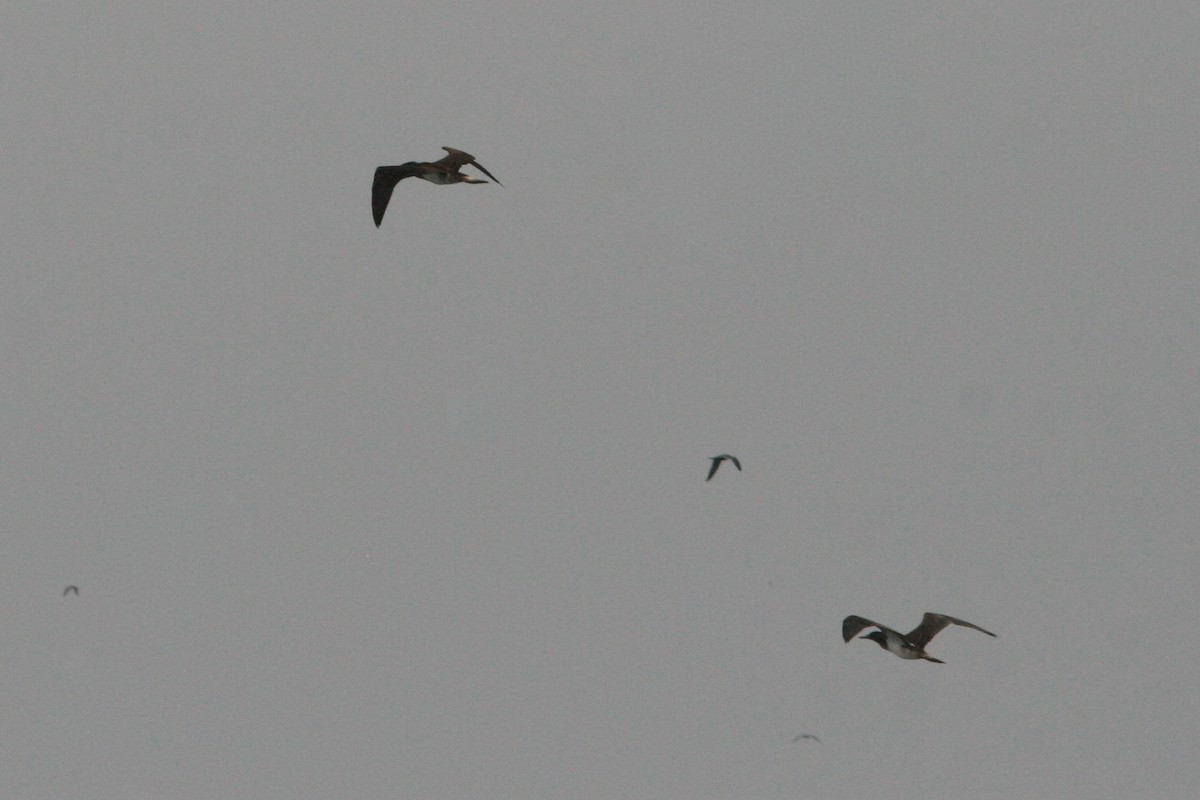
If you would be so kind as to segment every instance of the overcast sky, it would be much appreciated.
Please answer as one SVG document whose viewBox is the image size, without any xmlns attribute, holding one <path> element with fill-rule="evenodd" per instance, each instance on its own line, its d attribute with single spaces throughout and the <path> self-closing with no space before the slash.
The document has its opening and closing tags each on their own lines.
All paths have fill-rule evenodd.
<svg viewBox="0 0 1200 800">
<path fill-rule="evenodd" d="M 0 795 L 6 798 L 634 800 L 796 798 L 1180 798 L 1200 796 L 1200 640 L 1190 628 L 1200 610 L 1200 149 L 1200 20 L 1195 2 L 665 3 L 177 3 L 104 1 L 9 4 L 1 13 L 0 459 Z M 399 184 L 380 230 L 372 222 L 368 190 L 376 165 L 438 159 L 444 144 L 473 153 L 505 186 Z M 898 660 L 870 642 L 841 642 L 841 618 L 855 613 L 907 631 L 926 610 L 956 615 L 999 634 L 949 628 L 928 647 L 946 665 Z M 705 483 L 709 457 L 725 451 L 743 462 Z"/>
</svg>

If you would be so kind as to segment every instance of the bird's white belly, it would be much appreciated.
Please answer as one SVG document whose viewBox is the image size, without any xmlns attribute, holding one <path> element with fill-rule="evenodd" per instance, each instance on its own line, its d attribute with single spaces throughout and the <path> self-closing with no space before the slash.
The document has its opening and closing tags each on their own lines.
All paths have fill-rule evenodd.
<svg viewBox="0 0 1200 800">
<path fill-rule="evenodd" d="M 904 642 L 893 636 L 888 635 L 886 649 L 890 652 L 904 659 L 918 659 L 922 657 L 910 648 L 906 646 Z"/>
</svg>

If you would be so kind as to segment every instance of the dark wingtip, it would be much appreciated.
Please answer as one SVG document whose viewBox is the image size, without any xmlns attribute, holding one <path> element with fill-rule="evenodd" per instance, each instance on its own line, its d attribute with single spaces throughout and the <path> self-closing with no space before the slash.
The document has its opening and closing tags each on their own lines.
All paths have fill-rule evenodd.
<svg viewBox="0 0 1200 800">
<path fill-rule="evenodd" d="M 476 161 L 473 160 L 468 163 L 478 169 L 490 178 L 494 182 L 503 187 L 503 184 L 485 168 Z"/>
</svg>

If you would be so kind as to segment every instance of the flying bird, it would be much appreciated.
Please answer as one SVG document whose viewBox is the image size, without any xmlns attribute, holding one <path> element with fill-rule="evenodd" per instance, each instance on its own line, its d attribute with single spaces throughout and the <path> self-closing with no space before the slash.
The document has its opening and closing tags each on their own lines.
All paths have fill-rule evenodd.
<svg viewBox="0 0 1200 800">
<path fill-rule="evenodd" d="M 894 630 L 864 618 L 852 615 L 844 619 L 842 632 L 844 641 L 848 642 L 863 629 L 869 627 L 879 628 L 860 638 L 874 640 L 886 650 L 904 659 L 922 659 L 936 663 L 946 663 L 928 655 L 924 648 L 939 632 L 951 624 L 972 628 L 993 637 L 997 635 L 978 626 L 963 620 L 940 614 L 926 612 L 920 625 L 907 634 L 902 634 Z"/>
<path fill-rule="evenodd" d="M 416 177 L 438 185 L 461 183 L 483 184 L 489 182 L 463 173 L 460 168 L 468 164 L 474 166 L 498 184 L 503 185 L 468 153 L 449 147 L 442 147 L 449 154 L 439 160 L 431 162 L 408 162 L 395 166 L 379 166 L 375 171 L 372 188 L 372 205 L 375 225 L 380 226 L 395 185 L 405 178 Z"/>
<path fill-rule="evenodd" d="M 722 454 L 709 458 L 712 462 L 706 481 L 710 481 L 716 473 L 723 461 L 728 460 L 737 468 L 739 472 L 742 470 L 739 460 L 734 456 L 727 454 Z"/>
<path fill-rule="evenodd" d="M 78 586 L 74 585 L 68 585 L 63 591 L 63 595 L 64 597 L 73 592 L 77 597 L 79 594 L 79 590 Z"/>
<path fill-rule="evenodd" d="M 799 734 L 792 739 L 792 743 L 796 743 L 805 740 L 811 740 L 821 744 L 821 741 L 816 735 L 804 733 L 805 734 Z"/>
</svg>

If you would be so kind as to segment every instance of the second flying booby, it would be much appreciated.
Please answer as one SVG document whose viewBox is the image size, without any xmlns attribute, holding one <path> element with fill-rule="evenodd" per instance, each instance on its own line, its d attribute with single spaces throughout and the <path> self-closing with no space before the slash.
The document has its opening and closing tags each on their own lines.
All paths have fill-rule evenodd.
<svg viewBox="0 0 1200 800">
<path fill-rule="evenodd" d="M 503 185 L 468 153 L 449 147 L 442 147 L 449 154 L 439 160 L 431 162 L 407 162 L 401 165 L 376 167 L 372 188 L 372 205 L 375 224 L 379 227 L 395 186 L 400 181 L 409 177 L 417 177 L 438 185 L 461 183 L 483 184 L 489 182 L 463 173 L 460 168 L 468 164 L 474 166 L 498 184 Z"/>
<path fill-rule="evenodd" d="M 723 461 L 729 460 L 737 469 L 740 472 L 742 468 L 738 459 L 732 455 L 726 454 L 722 454 L 709 458 L 712 462 L 706 481 L 711 480 L 716 473 Z"/>
<path fill-rule="evenodd" d="M 847 616 L 843 622 L 843 639 L 847 643 L 864 628 L 874 627 L 879 629 L 860 638 L 874 640 L 886 650 L 904 659 L 922 659 L 936 663 L 946 663 L 928 655 L 924 648 L 940 631 L 951 624 L 972 628 L 993 637 L 997 635 L 978 626 L 963 620 L 940 614 L 926 612 L 920 625 L 908 633 L 904 634 L 864 618 L 855 615 Z"/>
</svg>

